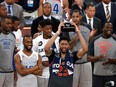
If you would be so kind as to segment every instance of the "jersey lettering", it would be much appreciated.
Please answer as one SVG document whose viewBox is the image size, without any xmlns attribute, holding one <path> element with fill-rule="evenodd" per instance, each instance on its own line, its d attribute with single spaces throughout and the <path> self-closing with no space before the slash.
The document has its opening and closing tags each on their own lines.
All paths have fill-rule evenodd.
<svg viewBox="0 0 116 87">
<path fill-rule="evenodd" d="M 53 8 L 53 11 L 56 12 L 57 15 L 59 11 L 58 7 L 58 4 L 55 4 Z"/>
</svg>

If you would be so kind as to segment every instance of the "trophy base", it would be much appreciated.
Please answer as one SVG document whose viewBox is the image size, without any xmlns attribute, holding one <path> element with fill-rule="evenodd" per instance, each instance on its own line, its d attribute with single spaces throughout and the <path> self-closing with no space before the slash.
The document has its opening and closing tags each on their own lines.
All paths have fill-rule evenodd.
<svg viewBox="0 0 116 87">
<path fill-rule="evenodd" d="M 61 27 L 61 31 L 64 32 L 75 32 L 75 27 L 68 22 L 64 23 L 64 26 Z"/>
</svg>

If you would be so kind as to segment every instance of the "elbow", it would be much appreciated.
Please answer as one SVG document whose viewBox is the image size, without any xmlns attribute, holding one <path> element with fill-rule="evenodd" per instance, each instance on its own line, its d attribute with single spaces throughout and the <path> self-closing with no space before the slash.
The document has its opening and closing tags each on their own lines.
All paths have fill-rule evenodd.
<svg viewBox="0 0 116 87">
<path fill-rule="evenodd" d="M 83 49 L 84 53 L 87 53 L 88 51 L 88 47 L 87 47 Z"/>
<path fill-rule="evenodd" d="M 47 52 L 51 49 L 47 46 L 44 47 L 45 52 Z"/>
<path fill-rule="evenodd" d="M 91 62 L 91 60 L 90 56 L 87 56 L 87 61 L 90 62 Z"/>
<path fill-rule="evenodd" d="M 20 72 L 18 73 L 22 76 L 28 75 L 24 72 Z"/>
</svg>

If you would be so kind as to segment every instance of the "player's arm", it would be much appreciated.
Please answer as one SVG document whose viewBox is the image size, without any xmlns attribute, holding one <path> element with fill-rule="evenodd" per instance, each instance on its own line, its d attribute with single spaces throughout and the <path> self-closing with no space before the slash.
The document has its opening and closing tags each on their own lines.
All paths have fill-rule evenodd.
<svg viewBox="0 0 116 87">
<path fill-rule="evenodd" d="M 69 4 L 68 0 L 63 0 L 63 6 L 64 10 L 65 8 L 69 8 Z"/>
<path fill-rule="evenodd" d="M 38 11 L 38 16 L 42 16 L 43 14 L 43 10 L 42 12 L 43 5 L 42 7 L 43 3 L 43 0 L 40 0 Z"/>
<path fill-rule="evenodd" d="M 30 74 L 37 70 L 38 70 L 39 67 L 37 65 L 32 68 L 27 68 L 23 67 L 23 65 L 21 63 L 20 57 L 17 53 L 15 56 L 15 60 L 16 68 L 18 73 L 23 76 L 26 75 Z"/>
<path fill-rule="evenodd" d="M 42 74 L 43 69 L 42 64 L 42 58 L 38 53 L 38 59 L 37 63 L 38 69 L 33 72 L 32 74 L 39 75 L 41 76 Z"/>
<path fill-rule="evenodd" d="M 47 56 L 50 56 L 52 54 L 52 50 L 50 49 L 55 41 L 57 37 L 58 37 L 61 32 L 61 26 L 63 26 L 63 25 L 62 21 L 58 27 L 58 31 L 54 34 L 55 35 L 51 37 L 47 43 L 44 48 L 45 51 Z"/>
</svg>

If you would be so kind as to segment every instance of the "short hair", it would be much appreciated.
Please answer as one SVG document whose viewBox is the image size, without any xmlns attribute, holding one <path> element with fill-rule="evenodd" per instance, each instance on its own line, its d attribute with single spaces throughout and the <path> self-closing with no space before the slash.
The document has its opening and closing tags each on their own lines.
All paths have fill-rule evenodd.
<svg viewBox="0 0 116 87">
<path fill-rule="evenodd" d="M 3 7 L 6 7 L 5 4 L 1 4 L 0 2 L 0 9 L 3 5 Z"/>
<path fill-rule="evenodd" d="M 42 8 L 45 4 L 49 4 L 51 8 L 52 6 L 49 2 L 45 2 L 44 4 L 43 2 Z"/>
<path fill-rule="evenodd" d="M 93 2 L 89 2 L 91 3 L 87 4 L 86 9 L 88 9 L 91 5 L 91 7 L 95 7 L 94 3 Z"/>
<path fill-rule="evenodd" d="M 20 21 L 20 19 L 18 17 L 14 16 L 12 16 L 12 22 L 14 23 L 16 21 Z"/>
<path fill-rule="evenodd" d="M 12 21 L 12 17 L 10 16 L 5 16 L 3 17 L 2 17 L 1 21 L 4 21 L 6 19 L 11 19 Z"/>
<path fill-rule="evenodd" d="M 104 25 L 103 29 L 105 29 L 106 25 L 107 24 L 111 24 L 113 26 L 111 22 L 107 21 Z"/>
<path fill-rule="evenodd" d="M 77 9 L 76 9 L 72 11 L 71 15 L 72 17 L 72 14 L 78 12 L 80 16 L 81 15 L 82 17 L 82 13 Z"/>
<path fill-rule="evenodd" d="M 23 36 L 23 43 L 26 38 L 27 37 L 31 37 L 32 39 L 32 36 L 28 34 L 27 34 Z"/>
<path fill-rule="evenodd" d="M 41 27 L 45 27 L 47 25 L 53 25 L 53 22 L 49 19 L 45 19 L 39 22 L 39 23 Z"/>
<path fill-rule="evenodd" d="M 69 44 L 69 40 L 70 41 L 68 37 L 64 36 L 62 36 L 61 38 L 60 36 L 59 43 L 63 40 L 67 41 Z"/>
</svg>

